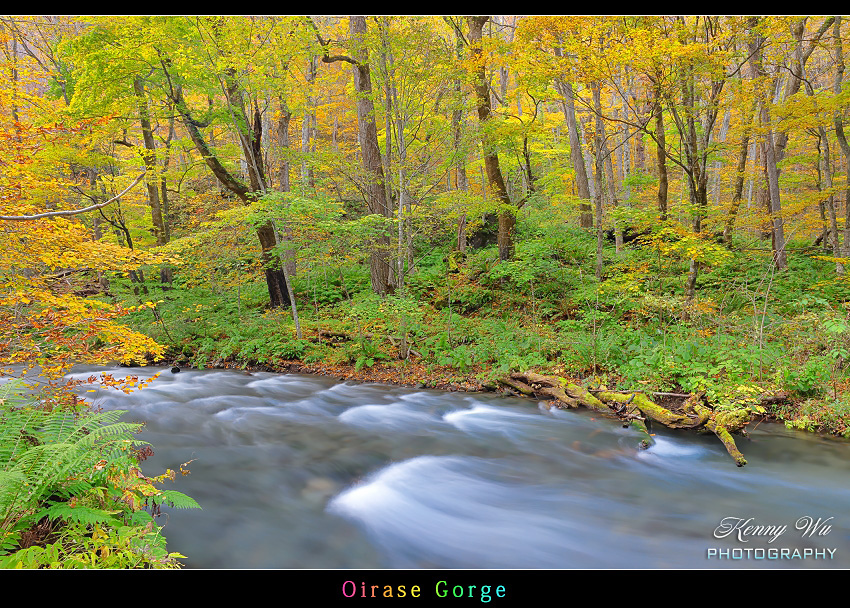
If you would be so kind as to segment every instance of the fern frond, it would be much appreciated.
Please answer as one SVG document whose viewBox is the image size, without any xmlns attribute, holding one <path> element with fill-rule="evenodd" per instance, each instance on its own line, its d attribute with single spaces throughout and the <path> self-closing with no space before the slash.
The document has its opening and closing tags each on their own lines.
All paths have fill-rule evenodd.
<svg viewBox="0 0 850 608">
<path fill-rule="evenodd" d="M 39 519 L 43 517 L 47 517 L 52 520 L 59 519 L 63 519 L 68 522 L 73 522 L 88 525 L 92 525 L 100 523 L 114 523 L 116 514 L 120 513 L 120 511 L 110 511 L 83 506 L 79 506 L 71 507 L 67 502 L 60 502 L 37 512 L 34 516 Z"/>
<path fill-rule="evenodd" d="M 186 509 L 191 508 L 201 508 L 199 504 L 192 498 L 176 490 L 162 490 L 162 501 L 169 506 L 176 508 Z"/>
</svg>

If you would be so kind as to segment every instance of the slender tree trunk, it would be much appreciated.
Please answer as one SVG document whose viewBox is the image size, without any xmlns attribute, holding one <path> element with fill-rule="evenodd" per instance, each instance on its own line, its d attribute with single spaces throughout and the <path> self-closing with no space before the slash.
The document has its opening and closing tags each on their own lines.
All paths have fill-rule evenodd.
<svg viewBox="0 0 850 608">
<path fill-rule="evenodd" d="M 646 171 L 645 149 L 645 145 L 642 133 L 638 133 L 634 138 L 634 161 L 635 171 L 640 173 Z M 637 106 L 635 106 L 636 116 L 640 124 L 644 124 L 648 123 L 649 118 L 643 118 L 647 115 L 640 112 Z"/>
<path fill-rule="evenodd" d="M 144 87 L 144 83 L 141 77 L 135 77 L 134 82 L 134 91 L 137 101 L 145 150 L 143 158 L 148 174 L 145 181 L 147 186 L 149 203 L 157 246 L 164 245 L 167 241 L 167 233 L 163 217 L 158 186 L 156 159 L 156 149 Z"/>
<path fill-rule="evenodd" d="M 169 117 L 168 122 L 169 126 L 168 135 L 165 141 L 165 147 L 162 172 L 160 181 L 161 205 L 164 218 L 164 226 L 166 234 L 166 239 L 170 241 L 171 231 L 171 226 L 173 221 L 168 194 L 166 173 L 170 167 L 172 142 L 176 136 L 175 125 L 175 118 L 173 108 L 173 104 L 169 104 Z"/>
<path fill-rule="evenodd" d="M 596 216 L 597 244 L 595 275 L 597 280 L 601 281 L 603 274 L 603 242 L 604 238 L 603 227 L 603 184 L 604 160 L 603 123 L 599 113 L 600 105 L 600 91 L 598 83 L 592 83 L 591 87 L 594 105 L 597 110 L 595 117 L 595 132 L 594 136 L 595 166 L 594 176 L 595 186 L 595 195 L 594 199 Z"/>
<path fill-rule="evenodd" d="M 832 170 L 829 144 L 826 132 L 823 126 L 819 126 L 818 129 L 822 146 L 822 153 L 820 156 L 820 172 L 823 178 L 824 186 L 831 191 L 833 187 Z M 836 211 L 835 207 L 834 196 L 831 192 L 826 200 L 826 207 L 829 213 L 830 229 L 833 257 L 841 257 L 841 250 L 839 242 Z M 836 263 L 836 274 L 843 275 L 845 271 L 844 267 L 841 263 Z"/>
<path fill-rule="evenodd" d="M 458 98 L 454 101 L 457 105 L 452 115 L 452 128 L 454 152 L 457 158 L 455 169 L 456 176 L 455 185 L 456 189 L 464 192 L 468 192 L 468 180 L 466 170 L 466 155 L 462 148 L 462 126 L 464 99 L 460 79 L 454 82 L 454 88 Z M 458 223 L 457 236 L 457 246 L 460 253 L 465 253 L 467 245 L 467 235 L 466 230 L 467 216 L 466 212 L 461 212 Z M 456 50 L 457 58 L 461 60 L 462 40 L 457 38 Z"/>
<path fill-rule="evenodd" d="M 739 150 L 739 155 L 733 187 L 733 198 L 724 227 L 723 239 L 726 246 L 731 246 L 732 242 L 732 236 L 737 213 L 743 197 L 743 190 L 745 178 L 746 166 L 749 149 L 750 139 L 750 133 L 757 103 L 755 99 L 745 120 L 745 126 Z"/>
<path fill-rule="evenodd" d="M 784 270 L 787 266 L 785 246 L 784 227 L 780 198 L 779 183 L 779 174 L 775 156 L 773 132 L 769 127 L 764 136 L 764 145 L 770 197 L 770 207 L 774 238 L 773 243 L 774 261 L 778 270 Z M 770 125 L 770 117 L 768 108 L 766 104 L 762 106 L 762 122 L 766 125 Z"/>
<path fill-rule="evenodd" d="M 589 192 L 592 200 L 596 200 L 596 179 L 590 179 L 594 174 L 594 160 L 595 152 L 592 152 L 584 156 L 585 160 L 585 173 L 588 178 L 588 182 Z M 589 131 L 590 119 L 589 117 L 582 122 L 578 123 L 580 141 L 585 141 L 585 134 Z"/>
<path fill-rule="evenodd" d="M 845 222 L 843 238 L 843 257 L 850 258 L 850 147 L 845 134 L 843 122 L 844 114 L 843 110 L 837 112 L 834 116 L 835 131 L 845 160 L 847 179 L 845 193 Z M 840 30 L 842 17 L 836 15 L 833 31 L 835 53 L 836 73 L 833 90 L 834 94 L 840 94 L 843 84 L 843 76 L 845 69 L 845 65 L 843 57 L 843 48 Z M 835 239 L 839 238 L 836 233 Z"/>
<path fill-rule="evenodd" d="M 580 227 L 585 228 L 593 228 L 593 214 L 590 202 L 591 196 L 588 179 L 575 110 L 575 98 L 572 83 L 563 81 L 556 78 L 555 85 L 559 92 L 564 98 L 562 106 L 568 128 L 571 159 L 574 170 L 578 196 L 581 201 L 580 206 Z M 555 52 L 556 56 L 561 56 L 561 49 L 556 47 Z"/>
<path fill-rule="evenodd" d="M 282 192 L 291 192 L 290 175 L 290 161 L 289 156 L 291 141 L 289 130 L 292 114 L 285 99 L 281 96 L 279 99 L 280 114 L 278 124 L 278 139 L 281 150 L 281 159 L 279 171 L 279 186 Z"/>
<path fill-rule="evenodd" d="M 667 220 L 668 199 L 668 176 L 666 162 L 666 153 L 665 148 L 666 144 L 663 117 L 663 112 L 662 99 L 660 89 L 660 84 L 656 84 L 655 91 L 655 98 L 656 138 L 657 142 L 656 151 L 657 166 L 659 179 L 657 198 L 657 204 L 660 216 L 660 220 L 663 222 Z"/>
<path fill-rule="evenodd" d="M 763 146 L 770 201 L 770 209 L 772 225 L 774 261 L 778 270 L 787 268 L 784 233 L 779 184 L 779 172 L 777 164 L 784 154 L 784 149 L 787 142 L 787 134 L 781 133 L 775 140 L 770 123 L 769 100 L 762 91 L 761 110 L 760 117 L 762 125 L 766 130 L 763 136 Z M 765 39 L 759 34 L 749 45 L 754 73 L 762 77 L 766 75 L 762 63 L 762 56 L 761 45 Z M 786 92 L 786 98 L 799 90 L 799 82 L 794 86 L 794 81 L 799 80 L 801 64 L 797 64 L 798 72 L 789 84 L 789 88 Z M 758 23 L 758 18 L 751 18 L 752 28 Z"/>
<path fill-rule="evenodd" d="M 310 161 L 311 143 L 311 136 L 315 127 L 315 100 L 312 92 L 312 88 L 316 78 L 317 72 L 317 57 L 313 54 L 308 61 L 306 77 L 306 82 L 308 90 L 307 99 L 307 103 L 302 117 L 301 142 L 301 153 L 302 157 L 301 172 L 302 187 L 313 189 L 315 188 L 315 179 L 312 164 Z"/>
<path fill-rule="evenodd" d="M 601 128 L 601 149 L 604 160 L 606 183 L 606 189 L 608 194 L 608 198 L 613 208 L 618 207 L 617 184 L 614 174 L 611 153 L 608 148 L 605 125 L 602 121 Z M 619 254 L 623 245 L 623 234 L 622 229 L 618 224 L 615 216 L 612 215 L 612 223 L 614 227 L 615 235 L 615 249 Z M 601 112 L 601 107 L 597 107 L 597 112 Z"/>
<path fill-rule="evenodd" d="M 720 200 L 720 194 L 722 190 L 720 176 L 721 178 L 721 170 L 723 166 L 723 162 L 718 160 L 719 161 L 714 162 L 712 168 L 712 189 L 714 205 L 718 205 Z M 724 114 L 724 118 L 722 123 L 718 140 L 721 144 L 725 142 L 731 119 L 731 112 L 728 108 Z"/>
<path fill-rule="evenodd" d="M 170 231 L 168 221 L 166 179 L 162 172 L 157 177 L 156 147 L 151 124 L 143 78 L 137 76 L 134 80 L 134 90 L 137 100 L 145 150 L 143 154 L 143 159 L 148 173 L 146 183 L 156 244 L 161 247 L 170 240 Z M 160 269 L 160 281 L 167 287 L 172 281 L 173 272 L 170 266 L 164 264 Z M 173 116 L 170 120 L 170 128 L 167 145 L 166 156 L 170 151 L 170 141 L 173 134 Z"/>
<path fill-rule="evenodd" d="M 281 192 L 291 192 L 290 171 L 291 173 L 290 152 L 291 141 L 289 130 L 292 115 L 285 98 L 281 95 L 279 99 L 280 115 L 278 123 L 278 136 L 281 158 L 279 172 L 279 185 Z M 291 248 L 291 229 L 289 225 L 285 225 L 279 233 L 280 241 L 287 244 L 283 254 L 283 261 L 288 285 L 291 278 L 297 276 L 297 268 L 295 251 Z"/>
<path fill-rule="evenodd" d="M 773 242 L 773 230 L 772 223 L 770 219 L 770 195 L 768 185 L 767 167 L 765 159 L 764 143 L 762 138 L 758 143 L 756 149 L 756 166 L 758 167 L 759 177 L 757 181 L 758 189 L 756 195 L 756 208 L 762 210 L 766 219 L 760 222 L 760 237 L 763 241 L 769 239 Z M 773 243 L 771 247 L 773 250 Z"/>
<path fill-rule="evenodd" d="M 627 206 L 631 206 L 631 187 L 629 183 L 629 178 L 631 174 L 631 151 L 630 153 L 631 141 L 627 128 L 624 128 L 622 141 L 619 149 L 618 160 L 618 176 L 623 186 L 623 196 Z M 628 124 L 630 111 L 628 101 L 633 85 L 632 79 L 628 77 L 628 70 L 627 68 L 625 76 L 627 84 L 627 90 L 621 97 L 623 117 Z"/>
</svg>

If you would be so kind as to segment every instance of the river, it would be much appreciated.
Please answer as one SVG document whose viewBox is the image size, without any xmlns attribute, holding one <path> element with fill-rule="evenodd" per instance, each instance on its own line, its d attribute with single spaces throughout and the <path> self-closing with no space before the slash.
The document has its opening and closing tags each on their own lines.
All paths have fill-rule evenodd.
<svg viewBox="0 0 850 608">
<path fill-rule="evenodd" d="M 146 474 L 155 475 L 189 461 L 190 474 L 168 485 L 197 499 L 203 510 L 166 510 L 162 518 L 170 550 L 184 553 L 186 568 L 844 568 L 850 568 L 850 442 L 787 430 L 779 424 L 763 423 L 738 444 L 750 464 L 738 469 L 716 436 L 654 428 L 656 444 L 647 450 L 638 450 L 639 437 L 616 421 L 586 410 L 549 410 L 533 401 L 490 394 L 421 390 L 374 384 L 343 383 L 317 376 L 217 370 L 184 370 L 175 374 L 164 368 L 79 368 L 71 375 L 80 379 L 101 371 L 144 378 L 163 372 L 149 387 L 128 395 L 111 388 L 80 388 L 80 395 L 104 409 L 129 409 L 125 419 L 147 423 L 139 438 L 152 443 L 155 454 L 142 464 Z"/>
</svg>

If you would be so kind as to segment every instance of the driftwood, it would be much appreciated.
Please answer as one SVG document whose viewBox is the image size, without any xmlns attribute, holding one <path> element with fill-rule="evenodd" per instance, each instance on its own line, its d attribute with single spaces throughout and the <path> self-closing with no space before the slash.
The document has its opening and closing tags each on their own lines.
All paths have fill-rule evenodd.
<svg viewBox="0 0 850 608">
<path fill-rule="evenodd" d="M 554 400 L 558 406 L 572 408 L 581 405 L 622 420 L 625 426 L 630 426 L 642 436 L 640 447 L 647 448 L 654 443 L 647 427 L 647 419 L 672 428 L 712 431 L 722 442 L 739 467 L 746 464 L 746 460 L 735 444 L 732 433 L 741 432 L 750 421 L 752 413 L 747 408 L 728 411 L 716 411 L 706 405 L 701 394 L 675 395 L 687 398 L 680 409 L 668 409 L 653 402 L 647 395 L 657 393 L 609 391 L 605 387 L 589 390 L 556 376 L 548 376 L 528 372 L 524 373 L 513 373 L 508 377 L 500 379 L 501 383 L 524 395 Z M 769 399 L 779 399 L 785 396 L 777 396 Z"/>
</svg>

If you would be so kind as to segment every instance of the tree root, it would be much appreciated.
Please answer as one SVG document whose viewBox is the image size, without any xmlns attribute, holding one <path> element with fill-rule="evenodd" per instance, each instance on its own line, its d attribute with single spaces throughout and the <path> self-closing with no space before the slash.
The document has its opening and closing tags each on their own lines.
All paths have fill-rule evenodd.
<svg viewBox="0 0 850 608">
<path fill-rule="evenodd" d="M 557 376 L 546 376 L 530 372 L 512 374 L 508 377 L 500 379 L 501 383 L 527 396 L 554 400 L 560 407 L 574 408 L 582 405 L 598 412 L 616 417 L 624 422 L 624 426 L 630 426 L 642 436 L 640 447 L 646 448 L 654 443 L 645 423 L 647 419 L 657 422 L 670 428 L 712 431 L 721 441 L 739 468 L 746 464 L 746 460 L 737 447 L 731 433 L 742 432 L 751 419 L 751 411 L 743 408 L 727 411 L 716 411 L 704 404 L 704 395 L 691 393 L 678 412 L 658 405 L 641 392 L 614 392 L 602 387 L 598 390 L 591 391 Z"/>
</svg>

